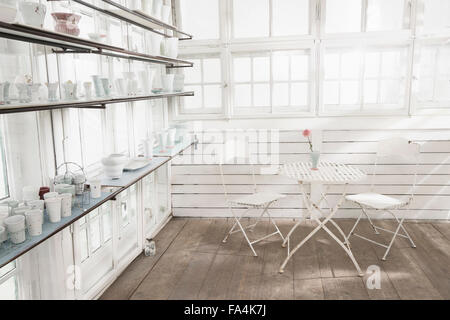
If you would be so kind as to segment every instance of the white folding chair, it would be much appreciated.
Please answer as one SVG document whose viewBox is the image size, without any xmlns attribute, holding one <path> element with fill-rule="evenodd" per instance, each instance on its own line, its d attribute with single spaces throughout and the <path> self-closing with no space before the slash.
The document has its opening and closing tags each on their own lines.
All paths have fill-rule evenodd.
<svg viewBox="0 0 450 320">
<path fill-rule="evenodd" d="M 253 244 L 257 243 L 277 234 L 281 237 L 282 241 L 285 240 L 276 223 L 272 218 L 269 212 L 270 206 L 279 200 L 285 197 L 284 195 L 276 193 L 266 192 L 258 192 L 253 164 L 250 164 L 252 172 L 252 176 L 254 193 L 237 199 L 230 199 L 228 193 L 223 170 L 223 163 L 219 162 L 219 167 L 222 183 L 227 204 L 235 222 L 230 230 L 223 240 L 225 244 L 230 235 L 237 232 L 242 232 L 255 257 L 258 255 L 254 249 Z M 252 231 L 264 215 L 268 217 L 269 220 L 273 225 L 276 231 L 256 240 L 250 240 L 246 232 L 246 230 Z M 261 209 L 261 214 L 257 217 L 256 222 L 245 227 L 241 224 L 241 219 L 244 218 L 249 211 L 256 209 Z M 234 208 L 236 206 L 244 207 L 247 209 L 239 215 Z"/>
<path fill-rule="evenodd" d="M 404 208 L 410 205 L 413 200 L 417 176 L 417 167 L 419 162 L 420 150 L 420 145 L 402 138 L 390 138 L 379 142 L 372 177 L 371 188 L 371 192 L 351 195 L 346 196 L 346 199 L 359 205 L 362 211 L 360 215 L 351 229 L 345 240 L 349 245 L 349 238 L 353 235 L 380 246 L 387 248 L 382 260 L 385 260 L 397 236 L 405 238 L 409 240 L 414 249 L 416 246 L 403 225 L 406 214 L 400 220 L 393 210 Z M 390 161 L 397 161 L 401 158 L 402 164 L 414 164 L 414 176 L 411 191 L 407 199 L 400 199 L 374 192 L 374 180 L 379 162 L 381 158 L 390 159 Z M 354 232 L 363 215 L 366 217 L 373 229 L 375 234 L 379 234 L 379 230 L 393 234 L 392 238 L 388 244 L 380 243 L 374 240 L 365 237 Z M 397 223 L 397 227 L 394 231 L 385 229 L 375 225 L 371 219 L 369 210 L 373 210 L 376 212 L 384 211 L 392 215 Z"/>
</svg>

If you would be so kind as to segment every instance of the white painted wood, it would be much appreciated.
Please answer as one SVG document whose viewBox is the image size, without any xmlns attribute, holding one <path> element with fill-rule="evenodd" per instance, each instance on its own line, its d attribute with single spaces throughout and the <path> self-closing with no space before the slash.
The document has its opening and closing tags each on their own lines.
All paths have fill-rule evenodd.
<svg viewBox="0 0 450 320">
<path fill-rule="evenodd" d="M 418 168 L 416 196 L 410 211 L 401 211 L 399 217 L 403 214 L 410 219 L 447 219 L 450 213 L 450 130 L 434 129 L 429 130 L 417 129 L 405 130 L 323 130 L 321 134 L 322 160 L 349 164 L 369 175 L 366 179 L 350 184 L 347 190 L 348 194 L 366 192 L 370 190 L 370 176 L 373 170 L 378 140 L 394 136 L 400 136 L 421 143 L 421 151 Z M 208 158 L 208 153 L 222 147 L 221 143 L 232 133 L 223 134 L 217 129 L 210 132 L 205 131 L 198 135 L 200 142 L 196 151 L 186 153 L 173 161 L 172 191 L 174 216 L 229 216 L 225 207 L 218 167 Z M 248 137 L 251 152 L 265 165 L 255 165 L 256 173 L 272 164 L 305 161 L 309 161 L 308 146 L 300 130 L 282 130 L 278 133 L 279 145 L 266 134 L 249 130 L 240 129 L 240 133 Z M 393 162 L 384 162 L 377 165 L 377 173 L 373 178 L 374 191 L 396 197 L 402 197 L 410 193 L 414 177 L 414 165 L 406 165 Z M 274 209 L 273 215 L 277 217 L 295 217 L 300 214 L 302 206 L 297 181 L 281 176 L 263 176 L 255 177 L 259 190 L 276 192 L 288 195 Z M 223 168 L 226 182 L 231 196 L 237 197 L 253 192 L 250 165 L 225 164 Z M 352 204 L 345 203 L 342 209 L 338 212 L 337 217 L 356 217 L 359 213 Z M 331 206 L 341 191 L 342 185 L 330 186 L 329 199 Z M 272 149 L 279 149 L 279 157 L 270 153 Z M 380 217 L 390 218 L 382 215 Z"/>
</svg>

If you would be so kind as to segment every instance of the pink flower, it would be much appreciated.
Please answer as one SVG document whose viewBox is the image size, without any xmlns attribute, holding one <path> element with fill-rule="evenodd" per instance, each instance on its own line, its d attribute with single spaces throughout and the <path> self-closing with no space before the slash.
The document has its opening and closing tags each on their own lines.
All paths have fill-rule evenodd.
<svg viewBox="0 0 450 320">
<path fill-rule="evenodd" d="M 311 135 L 311 131 L 309 129 L 305 129 L 302 134 L 303 134 L 304 137 L 309 137 Z"/>
</svg>

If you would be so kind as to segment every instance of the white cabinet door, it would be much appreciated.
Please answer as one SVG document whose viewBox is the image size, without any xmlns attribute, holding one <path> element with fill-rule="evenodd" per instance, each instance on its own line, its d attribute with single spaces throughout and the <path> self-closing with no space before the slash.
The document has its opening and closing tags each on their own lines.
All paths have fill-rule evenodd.
<svg viewBox="0 0 450 320">
<path fill-rule="evenodd" d="M 143 215 L 144 237 L 151 237 L 155 231 L 157 227 L 156 215 L 154 214 L 157 212 L 156 201 L 156 195 L 155 176 L 153 172 L 142 180 L 142 191 L 143 211 Z"/>
</svg>

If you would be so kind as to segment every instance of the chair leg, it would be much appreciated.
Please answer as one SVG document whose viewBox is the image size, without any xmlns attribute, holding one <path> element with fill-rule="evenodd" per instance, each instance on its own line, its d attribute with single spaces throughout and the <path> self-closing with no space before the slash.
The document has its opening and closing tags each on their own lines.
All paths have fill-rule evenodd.
<svg viewBox="0 0 450 320">
<path fill-rule="evenodd" d="M 374 231 L 375 234 L 380 234 L 378 230 L 377 229 L 377 228 L 373 223 L 369 215 L 366 211 L 364 207 L 360 205 L 361 208 L 364 214 L 367 218 Z"/>
<path fill-rule="evenodd" d="M 275 227 L 277 232 L 280 236 L 283 242 L 285 241 L 285 239 L 282 234 L 277 225 L 271 216 L 268 210 L 268 207 L 267 210 L 265 210 L 266 215 L 268 216 L 269 220 L 274 226 Z"/>
<path fill-rule="evenodd" d="M 345 238 L 344 240 L 344 244 L 348 244 L 349 240 L 349 239 L 353 234 L 353 233 L 356 228 L 356 227 L 360 221 L 361 218 L 363 214 L 362 212 L 357 219 L 355 223 L 348 234 Z"/>
<path fill-rule="evenodd" d="M 411 244 L 411 247 L 416 248 L 416 246 L 409 234 L 406 230 L 402 223 L 401 228 L 405 235 L 409 240 Z M 400 222 L 398 218 L 394 213 L 389 210 L 386 211 L 389 212 L 396 220 L 398 224 Z M 404 220 L 404 219 L 405 218 L 401 219 Z"/>
<path fill-rule="evenodd" d="M 403 222 L 405 218 L 402 218 L 398 224 L 398 225 L 392 238 L 384 255 L 382 259 L 384 261 L 385 261 L 388 254 L 396 238 L 399 231 L 402 227 Z"/>
</svg>

